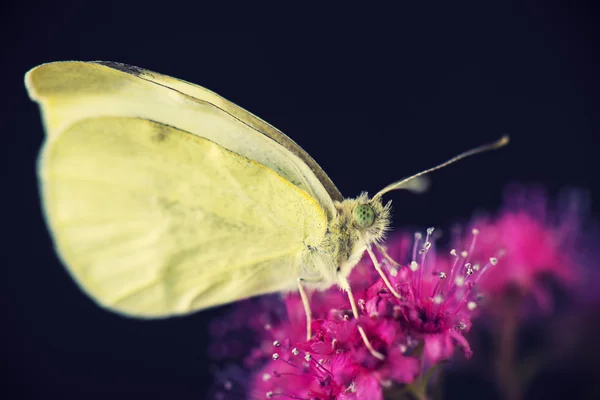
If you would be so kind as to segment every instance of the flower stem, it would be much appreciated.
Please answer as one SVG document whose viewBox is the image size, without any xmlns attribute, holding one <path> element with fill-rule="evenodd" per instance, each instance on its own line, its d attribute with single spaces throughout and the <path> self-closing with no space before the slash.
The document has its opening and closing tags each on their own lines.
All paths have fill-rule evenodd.
<svg viewBox="0 0 600 400">
<path fill-rule="evenodd" d="M 430 379 L 433 377 L 434 373 L 439 372 L 442 365 L 446 363 L 446 361 L 441 361 L 430 368 L 420 379 L 415 382 L 411 384 L 407 385 L 406 390 L 411 394 L 414 399 L 419 400 L 429 400 L 432 398 L 427 395 L 427 389 L 429 385 Z"/>
<path fill-rule="evenodd" d="M 523 398 L 521 383 L 518 375 L 517 346 L 518 320 L 518 314 L 519 296 L 512 294 L 506 297 L 506 301 L 503 302 L 502 325 L 500 331 L 497 349 L 497 374 L 499 389 L 503 394 L 503 398 L 507 400 L 522 400 Z"/>
</svg>

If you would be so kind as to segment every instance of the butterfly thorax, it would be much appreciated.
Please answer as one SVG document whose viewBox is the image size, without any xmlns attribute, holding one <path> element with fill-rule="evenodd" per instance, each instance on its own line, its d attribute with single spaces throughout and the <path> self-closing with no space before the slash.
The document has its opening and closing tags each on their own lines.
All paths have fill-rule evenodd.
<svg viewBox="0 0 600 400">
<path fill-rule="evenodd" d="M 346 199 L 341 202 L 334 202 L 337 214 L 329 220 L 326 236 L 319 248 L 322 252 L 329 255 L 332 261 L 330 268 L 319 268 L 322 276 L 329 284 L 338 283 L 345 280 L 355 266 L 360 260 L 368 245 L 379 242 L 383 240 L 390 224 L 391 202 L 384 206 L 379 199 L 369 199 L 367 193 L 363 193 L 355 199 Z"/>
</svg>

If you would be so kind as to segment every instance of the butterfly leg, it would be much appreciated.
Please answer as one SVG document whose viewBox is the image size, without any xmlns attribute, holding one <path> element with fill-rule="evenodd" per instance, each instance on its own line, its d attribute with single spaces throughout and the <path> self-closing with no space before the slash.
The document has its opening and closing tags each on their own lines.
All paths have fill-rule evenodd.
<svg viewBox="0 0 600 400">
<path fill-rule="evenodd" d="M 312 316 L 310 302 L 303 285 L 303 282 L 319 282 L 320 278 L 298 278 L 298 287 L 302 302 L 305 310 L 307 326 L 307 340 L 311 340 L 312 334 L 311 330 Z M 366 347 L 373 356 L 381 360 L 385 360 L 385 356 L 374 349 L 361 325 L 357 325 L 360 334 Z M 354 318 L 359 319 L 358 309 L 348 282 L 344 279 L 341 283 L 342 288 L 346 291 L 350 302 Z"/>
<path fill-rule="evenodd" d="M 366 248 L 368 253 L 371 258 L 376 270 L 379 274 L 386 285 L 388 289 L 395 297 L 400 299 L 401 295 L 393 288 L 387 277 L 382 270 L 380 265 L 375 255 L 372 250 L 370 245 L 366 245 L 368 246 Z"/>
<path fill-rule="evenodd" d="M 298 283 L 298 288 L 305 311 L 307 328 L 307 340 L 310 340 L 312 336 L 311 327 L 312 319 L 312 315 L 309 298 L 303 286 L 303 282 L 318 282 L 322 279 L 318 278 L 298 278 L 297 285 Z"/>
<path fill-rule="evenodd" d="M 339 283 L 341 288 L 346 291 L 352 310 L 354 318 L 357 319 L 359 318 L 358 309 L 348 281 L 344 277 Z M 375 357 L 381 360 L 385 360 L 385 356 L 374 349 L 369 340 L 364 330 L 360 324 L 358 324 L 357 327 L 365 345 L 371 354 Z"/>
<path fill-rule="evenodd" d="M 391 258 L 387 252 L 385 247 L 379 244 L 376 244 L 377 249 L 381 252 L 386 259 L 393 265 L 397 267 L 401 267 L 401 265 Z"/>
</svg>

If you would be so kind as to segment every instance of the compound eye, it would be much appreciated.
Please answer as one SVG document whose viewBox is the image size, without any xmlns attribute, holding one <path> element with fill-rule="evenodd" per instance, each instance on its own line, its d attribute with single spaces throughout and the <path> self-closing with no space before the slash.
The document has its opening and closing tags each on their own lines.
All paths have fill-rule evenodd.
<svg viewBox="0 0 600 400">
<path fill-rule="evenodd" d="M 367 204 L 361 204 L 356 207 L 353 211 L 353 215 L 355 223 L 361 228 L 367 228 L 373 225 L 375 218 L 375 214 L 371 206 Z"/>
</svg>

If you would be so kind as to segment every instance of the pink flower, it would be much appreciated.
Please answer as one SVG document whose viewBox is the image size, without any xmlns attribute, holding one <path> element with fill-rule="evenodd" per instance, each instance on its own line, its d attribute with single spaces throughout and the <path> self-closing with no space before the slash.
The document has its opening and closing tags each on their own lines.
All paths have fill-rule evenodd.
<svg viewBox="0 0 600 400">
<path fill-rule="evenodd" d="M 315 320 L 311 326 L 314 333 L 312 340 L 297 339 L 306 335 L 305 327 L 298 319 L 296 324 L 289 321 L 270 326 L 263 334 L 266 338 L 260 347 L 262 351 L 253 354 L 247 364 L 256 364 L 256 358 L 264 360 L 267 356 L 271 358 L 253 378 L 251 394 L 258 398 L 281 396 L 304 399 L 357 399 L 370 398 L 375 400 L 382 398 L 382 388 L 397 383 L 411 382 L 419 372 L 419 363 L 417 359 L 403 354 L 404 344 L 406 340 L 402 327 L 394 320 L 385 318 L 373 319 L 363 316 L 358 320 L 352 318 L 350 309 L 341 308 L 328 310 L 321 319 Z M 326 299 L 335 303 L 337 299 L 345 299 L 345 294 L 336 289 L 316 294 L 315 309 L 323 312 L 325 303 L 320 301 Z M 372 356 L 365 346 L 358 332 L 357 323 L 362 326 L 374 348 L 387 356 L 383 361 Z M 304 318 L 302 305 L 297 295 L 289 295 L 286 299 L 286 307 L 291 314 L 301 313 Z"/>
<path fill-rule="evenodd" d="M 477 249 L 473 255 L 475 259 L 500 249 L 496 256 L 502 260 L 502 265 L 489 271 L 486 277 L 481 280 L 481 289 L 495 298 L 505 296 L 510 289 L 521 295 L 531 294 L 542 309 L 551 309 L 551 294 L 545 289 L 541 277 L 551 276 L 564 287 L 570 287 L 577 283 L 582 272 L 576 259 L 576 246 L 580 236 L 581 197 L 571 191 L 564 196 L 560 207 L 552 207 L 544 192 L 538 188 L 525 188 L 518 186 L 507 187 L 504 210 L 494 217 L 478 217 L 471 223 L 483 232 L 479 235 Z"/>
<path fill-rule="evenodd" d="M 457 346 L 461 349 L 467 359 L 473 355 L 469 343 L 462 335 L 470 330 L 471 320 L 476 314 L 478 302 L 478 294 L 475 289 L 479 279 L 497 262 L 497 258 L 490 258 L 482 265 L 470 263 L 469 253 L 473 251 L 478 231 L 474 229 L 469 251 L 461 251 L 459 255 L 455 249 L 446 254 L 437 254 L 433 240 L 434 229 L 429 227 L 424 241 L 421 234 L 416 233 L 412 256 L 412 260 L 407 266 L 400 269 L 392 281 L 402 298 L 395 300 L 408 331 L 414 340 L 423 342 L 426 362 L 431 365 L 450 358 Z"/>
<path fill-rule="evenodd" d="M 382 399 L 385 387 L 412 382 L 429 367 L 452 356 L 457 346 L 469 358 L 472 350 L 463 335 L 470 330 L 472 317 L 476 316 L 477 301 L 476 282 L 497 260 L 493 259 L 480 268 L 469 263 L 469 256 L 454 251 L 437 254 L 432 234 L 434 229 L 429 229 L 424 240 L 418 234 L 413 245 L 410 235 L 398 235 L 390 239 L 388 253 L 394 259 L 410 261 L 401 266 L 381 257 L 384 272 L 400 298 L 396 297 L 379 276 L 369 258 L 365 257 L 352 273 L 350 281 L 360 314 L 358 319 L 353 318 L 346 293 L 336 288 L 313 293 L 311 303 L 313 318 L 311 340 L 306 340 L 305 312 L 298 294 L 288 294 L 282 304 L 272 299 L 261 307 L 247 306 L 235 316 L 253 320 L 247 325 L 259 335 L 260 343 L 250 351 L 244 361 L 245 366 L 254 371 L 247 390 L 253 398 L 332 399 Z M 374 349 L 385 356 L 384 361 L 374 357 L 366 347 L 357 327 L 362 327 Z"/>
<path fill-rule="evenodd" d="M 272 358 L 255 377 L 252 393 L 257 397 L 261 394 L 266 397 L 273 396 L 287 396 L 293 398 L 345 399 L 382 398 L 382 386 L 390 386 L 392 381 L 401 383 L 414 380 L 419 368 L 418 362 L 415 358 L 403 356 L 398 346 L 394 348 L 384 343 L 381 337 L 371 336 L 378 341 L 374 345 L 379 349 L 388 348 L 387 359 L 383 361 L 374 358 L 362 344 L 362 340 L 356 333 L 356 320 L 328 322 L 317 333 L 317 338 L 305 343 L 300 347 L 290 348 L 288 343 L 274 342 L 275 351 Z M 331 338 L 332 331 L 338 334 L 338 338 Z"/>
</svg>

